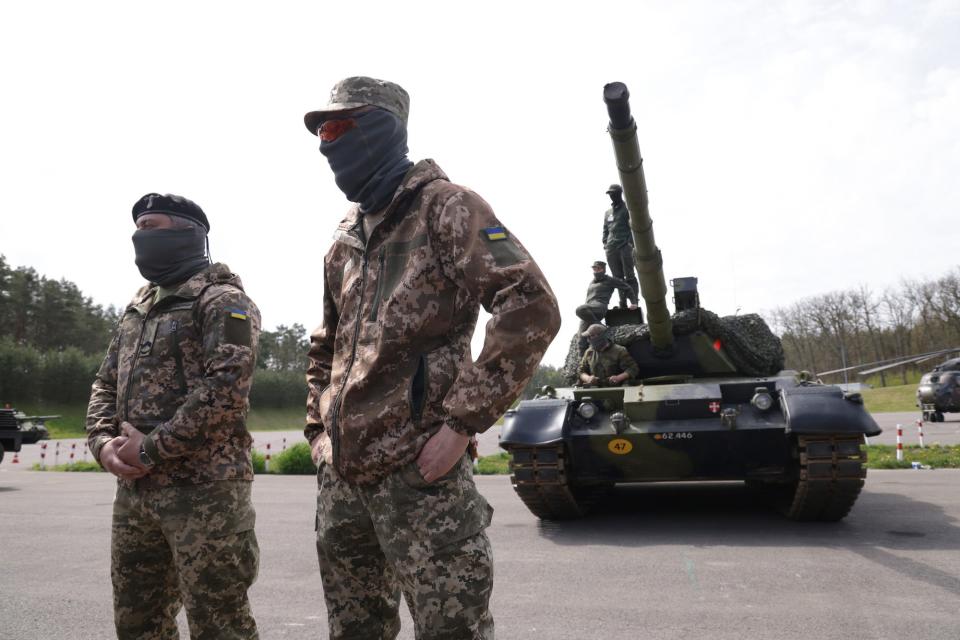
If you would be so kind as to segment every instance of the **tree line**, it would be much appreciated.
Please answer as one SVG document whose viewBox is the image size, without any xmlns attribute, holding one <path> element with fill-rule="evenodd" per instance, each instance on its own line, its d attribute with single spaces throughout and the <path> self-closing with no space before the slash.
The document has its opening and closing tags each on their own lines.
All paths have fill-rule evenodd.
<svg viewBox="0 0 960 640">
<path fill-rule="evenodd" d="M 877 293 L 867 286 L 810 297 L 770 312 L 766 317 L 783 341 L 787 367 L 821 372 L 865 362 L 881 361 L 960 345 L 960 267 L 938 278 L 906 281 Z M 46 278 L 29 267 L 12 268 L 0 254 L 0 402 L 39 404 L 44 403 L 67 404 L 87 401 L 91 384 L 122 310 L 96 304 L 71 281 Z M 308 335 L 304 325 L 295 324 L 261 332 L 257 365 L 250 401 L 255 407 L 280 407 L 305 406 Z M 542 364 L 521 395 L 531 399 L 543 385 L 563 385 L 560 369 Z M 879 384 L 908 384 L 906 368 L 879 373 Z"/>
<path fill-rule="evenodd" d="M 905 357 L 915 354 L 960 346 L 960 268 L 955 268 L 941 277 L 922 280 L 904 280 L 898 285 L 877 292 L 864 285 L 855 289 L 836 291 L 803 299 L 789 306 L 777 308 L 770 313 L 768 319 L 782 339 L 787 367 L 815 372 L 829 371 L 859 364 Z M 878 373 L 874 381 L 884 386 L 888 384 L 909 384 L 907 366 Z M 851 381 L 859 381 L 859 376 L 852 372 L 847 375 Z M 842 380 L 842 374 L 835 374 L 826 381 Z M 930 369 L 936 361 L 918 365 Z M 917 367 L 911 367 L 915 376 Z"/>
<path fill-rule="evenodd" d="M 84 295 L 73 281 L 49 279 L 28 267 L 11 267 L 4 256 L 0 254 L 0 403 L 23 404 L 73 404 L 87 402 L 93 379 L 100 365 L 122 311 L 114 306 L 102 307 Z M 304 326 L 295 324 L 290 327 L 280 326 L 274 331 L 262 331 L 251 399 L 253 405 L 271 407 L 305 406 L 306 394 L 305 373 L 308 342 Z"/>
</svg>

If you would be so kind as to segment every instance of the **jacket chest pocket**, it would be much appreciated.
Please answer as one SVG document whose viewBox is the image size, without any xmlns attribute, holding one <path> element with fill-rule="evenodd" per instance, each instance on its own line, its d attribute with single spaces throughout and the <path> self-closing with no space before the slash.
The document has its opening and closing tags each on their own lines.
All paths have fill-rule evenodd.
<svg viewBox="0 0 960 640">
<path fill-rule="evenodd" d="M 187 392 L 187 369 L 196 369 L 199 342 L 197 328 L 194 322 L 192 301 L 173 304 L 157 316 L 148 320 L 140 347 L 140 355 L 156 367 L 156 375 L 168 386 L 182 393 Z"/>
<path fill-rule="evenodd" d="M 428 234 L 422 234 L 405 241 L 393 242 L 385 244 L 378 253 L 377 264 L 377 284 L 368 320 L 372 322 L 377 320 L 382 306 L 393 294 L 405 276 L 410 275 L 411 265 L 424 257 L 422 251 L 417 251 L 428 245 Z"/>
</svg>

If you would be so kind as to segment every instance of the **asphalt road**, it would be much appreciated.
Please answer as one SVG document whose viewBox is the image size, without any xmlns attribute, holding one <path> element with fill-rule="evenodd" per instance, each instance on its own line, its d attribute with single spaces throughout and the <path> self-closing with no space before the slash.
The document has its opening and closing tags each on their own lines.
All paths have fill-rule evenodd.
<svg viewBox="0 0 960 640">
<path fill-rule="evenodd" d="M 916 471 L 870 471 L 866 488 L 850 516 L 840 524 L 792 524 L 757 504 L 740 484 L 658 485 L 622 488 L 590 519 L 564 524 L 540 523 L 515 496 L 506 477 L 478 477 L 478 485 L 497 510 L 489 533 L 495 550 L 496 582 L 492 604 L 499 639 L 741 639 L 790 640 L 914 638 L 956 640 L 960 635 L 960 470 Z M 111 638 L 112 618 L 108 566 L 112 480 L 105 474 L 33 473 L 0 468 L 0 639 Z M 313 545 L 314 480 L 310 477 L 257 477 L 254 492 L 262 557 L 260 577 L 250 594 L 263 639 L 326 638 L 325 613 Z M 400 638 L 413 638 L 408 615 Z"/>
</svg>

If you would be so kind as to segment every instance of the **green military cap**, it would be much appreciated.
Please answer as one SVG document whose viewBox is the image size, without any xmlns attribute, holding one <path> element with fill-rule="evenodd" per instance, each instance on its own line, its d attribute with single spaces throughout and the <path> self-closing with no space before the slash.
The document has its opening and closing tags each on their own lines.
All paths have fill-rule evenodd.
<svg viewBox="0 0 960 640">
<path fill-rule="evenodd" d="M 335 112 L 367 106 L 374 106 L 392 112 L 406 125 L 409 112 L 409 94 L 400 86 L 391 82 L 363 76 L 353 76 L 339 81 L 332 89 L 328 103 L 322 110 L 309 112 L 303 117 L 306 128 L 315 135 L 319 126 L 328 115 Z"/>
<path fill-rule="evenodd" d="M 622 187 L 618 184 L 611 184 L 608 188 L 606 192 L 607 193 L 609 194 L 614 193 L 622 193 Z"/>
<path fill-rule="evenodd" d="M 606 267 L 606 263 L 598 260 L 598 261 L 593 262 L 592 267 L 595 268 L 601 268 L 605 269 Z"/>
</svg>

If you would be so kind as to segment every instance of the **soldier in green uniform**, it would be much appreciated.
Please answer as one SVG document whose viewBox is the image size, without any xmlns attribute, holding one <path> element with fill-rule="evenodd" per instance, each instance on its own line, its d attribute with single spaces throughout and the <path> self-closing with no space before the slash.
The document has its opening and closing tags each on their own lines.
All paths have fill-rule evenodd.
<svg viewBox="0 0 960 640">
<path fill-rule="evenodd" d="M 639 375 L 639 366 L 625 347 L 614 343 L 606 336 L 607 328 L 600 324 L 593 324 L 581 335 L 588 340 L 590 345 L 581 359 L 578 371 L 580 380 L 583 386 L 616 386 L 625 384 Z"/>
<path fill-rule="evenodd" d="M 474 484 L 470 457 L 464 453 L 472 436 L 492 426 L 527 384 L 560 325 L 558 304 L 543 274 L 522 244 L 475 192 L 451 182 L 433 160 L 408 161 L 406 140 L 409 97 L 397 84 L 365 77 L 350 77 L 335 85 L 326 109 L 305 114 L 306 128 L 317 137 L 339 188 L 354 205 L 339 226 L 323 264 L 323 322 L 311 336 L 306 434 L 318 463 L 317 547 L 331 639 L 393 639 L 399 631 L 398 607 L 401 591 L 409 606 L 418 639 L 493 639 L 494 627 L 488 604 L 493 584 L 492 552 L 485 531 L 493 512 Z M 482 351 L 473 360 L 470 345 L 480 306 L 490 313 Z"/>
<path fill-rule="evenodd" d="M 620 290 L 621 298 L 630 295 L 623 290 L 629 289 L 631 285 L 621 279 L 606 274 L 606 264 L 602 261 L 596 261 L 592 264 L 593 278 L 587 290 L 586 300 L 584 304 L 577 307 L 575 312 L 581 321 L 578 331 L 581 335 L 580 346 L 581 351 L 586 348 L 587 342 L 583 334 L 590 325 L 602 322 L 607 311 L 614 290 Z M 631 310 L 637 308 L 635 304 L 630 306 Z M 642 322 L 642 312 L 639 320 Z"/>
<path fill-rule="evenodd" d="M 119 478 L 112 521 L 111 564 L 116 632 L 119 639 L 166 639 L 179 637 L 174 617 L 184 604 L 192 638 L 247 639 L 259 637 L 246 592 L 257 576 L 259 552 L 254 530 L 255 513 L 251 502 L 251 437 L 245 425 L 260 324 L 259 312 L 236 277 L 225 264 L 210 264 L 206 248 L 209 223 L 202 209 L 190 200 L 174 195 L 147 194 L 133 206 L 135 263 L 149 283 L 140 289 L 124 312 L 93 385 L 86 422 L 89 447 L 98 463 Z"/>
<path fill-rule="evenodd" d="M 635 270 L 633 238 L 630 226 L 629 213 L 622 196 L 622 187 L 618 184 L 611 184 L 607 191 L 612 207 L 605 212 L 602 237 L 605 254 L 613 277 L 623 280 L 630 286 L 619 289 L 620 307 L 637 308 L 639 285 Z"/>
</svg>

